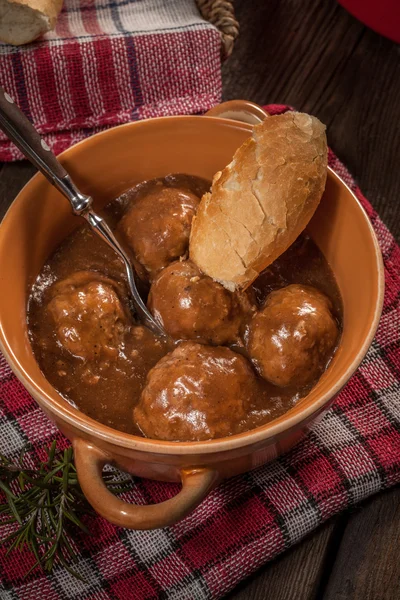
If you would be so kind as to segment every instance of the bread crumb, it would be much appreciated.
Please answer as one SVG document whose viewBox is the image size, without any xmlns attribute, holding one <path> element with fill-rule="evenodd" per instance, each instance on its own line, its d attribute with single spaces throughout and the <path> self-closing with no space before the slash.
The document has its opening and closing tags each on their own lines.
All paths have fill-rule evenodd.
<svg viewBox="0 0 400 600">
<path fill-rule="evenodd" d="M 132 333 L 132 334 L 134 338 L 139 340 L 143 338 L 144 334 L 144 328 L 141 326 L 140 326 L 133 328 Z"/>
<path fill-rule="evenodd" d="M 100 379 L 100 375 L 95 375 L 90 369 L 86 369 L 82 374 L 82 380 L 88 385 L 93 385 L 97 384 Z"/>
</svg>

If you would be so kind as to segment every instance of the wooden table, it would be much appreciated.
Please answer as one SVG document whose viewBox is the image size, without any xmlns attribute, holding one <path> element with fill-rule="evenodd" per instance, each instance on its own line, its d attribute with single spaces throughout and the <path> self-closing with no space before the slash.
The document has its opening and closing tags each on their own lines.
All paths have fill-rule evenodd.
<svg viewBox="0 0 400 600">
<path fill-rule="evenodd" d="M 394 234 L 400 239 L 400 47 L 364 27 L 332 0 L 235 0 L 235 9 L 241 30 L 233 54 L 223 67 L 224 99 L 245 98 L 261 104 L 274 103 L 288 104 L 317 116 L 326 124 L 330 146 L 350 170 L 365 194 Z M 345 514 L 331 520 L 297 546 L 263 568 L 229 595 L 229 600 L 396 600 L 400 598 L 400 488 L 376 496 Z"/>
<path fill-rule="evenodd" d="M 400 51 L 396 45 L 367 29 L 350 16 L 332 0 L 236 0 L 235 4 L 241 30 L 234 52 L 223 68 L 224 99 L 245 98 L 262 104 L 274 102 L 287 103 L 317 116 L 327 125 L 330 145 L 355 176 L 364 192 L 395 235 L 400 238 L 400 137 L 399 133 L 400 77 Z M 328 522 L 296 547 L 268 565 L 230 594 L 229 599 L 312 600 L 397 600 L 400 596 L 400 488 L 379 495 L 353 510 Z M 16 194 L 35 171 L 28 163 L 0 165 L 0 219 Z"/>
</svg>

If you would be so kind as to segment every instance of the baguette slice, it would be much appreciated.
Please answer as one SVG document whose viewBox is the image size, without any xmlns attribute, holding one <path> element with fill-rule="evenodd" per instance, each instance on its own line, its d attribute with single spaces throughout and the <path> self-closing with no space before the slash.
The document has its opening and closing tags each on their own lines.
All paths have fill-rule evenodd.
<svg viewBox="0 0 400 600">
<path fill-rule="evenodd" d="M 34 40 L 42 34 L 54 28 L 58 15 L 61 10 L 63 0 L 0 0 L 0 41 L 17 46 L 29 43 Z"/>
<path fill-rule="evenodd" d="M 202 271 L 232 291 L 245 288 L 270 264 L 291 245 L 308 223 L 320 202 L 325 187 L 327 172 L 327 144 L 324 125 L 316 118 L 303 113 L 288 112 L 282 115 L 269 117 L 262 123 L 254 127 L 252 136 L 237 150 L 231 163 L 214 177 L 211 192 L 204 195 L 192 224 L 189 250 L 191 258 Z"/>
</svg>

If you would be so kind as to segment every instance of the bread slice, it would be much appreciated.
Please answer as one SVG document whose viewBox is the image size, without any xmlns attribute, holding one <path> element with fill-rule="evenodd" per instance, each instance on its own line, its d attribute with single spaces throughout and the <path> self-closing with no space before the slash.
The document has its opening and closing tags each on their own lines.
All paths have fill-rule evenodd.
<svg viewBox="0 0 400 600">
<path fill-rule="evenodd" d="M 0 0 L 0 41 L 14 45 L 21 45 L 26 44 L 34 40 L 42 34 L 54 28 L 58 15 L 61 10 L 63 0 Z"/>
<path fill-rule="evenodd" d="M 289 112 L 282 115 L 269 117 L 262 123 L 254 127 L 252 136 L 237 150 L 231 163 L 214 177 L 211 192 L 204 195 L 192 224 L 189 250 L 191 258 L 203 272 L 224 285 L 229 290 L 244 289 L 270 264 L 291 245 L 308 223 L 317 207 L 324 191 L 327 173 L 327 145 L 325 127 L 318 119 L 303 113 Z"/>
</svg>

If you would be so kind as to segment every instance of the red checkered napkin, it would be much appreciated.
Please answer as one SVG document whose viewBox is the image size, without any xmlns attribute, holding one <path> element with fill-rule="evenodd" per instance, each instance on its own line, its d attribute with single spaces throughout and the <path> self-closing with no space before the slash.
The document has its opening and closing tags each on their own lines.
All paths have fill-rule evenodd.
<svg viewBox="0 0 400 600">
<path fill-rule="evenodd" d="M 47 33 L 41 40 L 20 48 L 0 43 L 0 83 L 16 101 L 33 123 L 56 154 L 84 138 L 105 128 L 130 121 L 157 116 L 203 113 L 221 100 L 221 36 L 217 29 L 201 17 L 194 0 L 70 0 L 64 0 L 64 7 L 58 19 L 55 31 Z M 23 156 L 0 131 L 0 161 L 14 161 Z"/>
<path fill-rule="evenodd" d="M 283 457 L 250 473 L 222 482 L 193 513 L 175 526 L 155 531 L 131 531 L 118 528 L 97 517 L 92 518 L 90 525 L 93 536 L 81 536 L 77 546 L 78 563 L 74 568 L 84 577 L 86 584 L 76 580 L 63 568 L 57 567 L 53 575 L 47 576 L 38 570 L 24 580 L 23 575 L 35 561 L 29 553 L 5 555 L 5 549 L 0 547 L 0 597 L 4 600 L 23 600 L 142 600 L 146 599 L 205 600 L 219 598 L 262 565 L 297 542 L 326 519 L 371 495 L 400 481 L 400 366 L 399 343 L 400 319 L 400 248 L 355 184 L 347 170 L 331 152 L 329 156 L 330 165 L 354 191 L 370 217 L 381 247 L 384 259 L 386 286 L 383 314 L 376 337 L 362 365 L 323 418 L 295 448 Z M 56 434 L 62 446 L 68 443 L 47 419 L 4 362 L 0 365 L 0 452 L 17 455 L 29 442 L 31 460 L 37 460 Z M 177 493 L 179 486 L 138 479 L 134 489 L 125 499 L 141 504 L 163 501 Z M 265 108 L 271 113 L 283 112 L 286 107 L 274 105 Z"/>
</svg>

